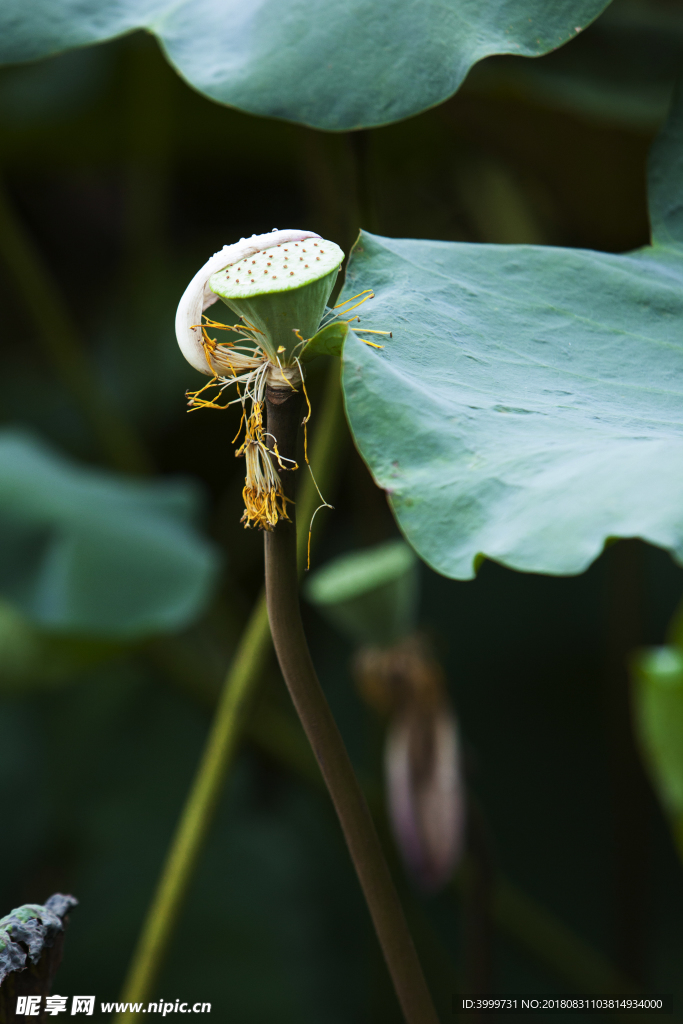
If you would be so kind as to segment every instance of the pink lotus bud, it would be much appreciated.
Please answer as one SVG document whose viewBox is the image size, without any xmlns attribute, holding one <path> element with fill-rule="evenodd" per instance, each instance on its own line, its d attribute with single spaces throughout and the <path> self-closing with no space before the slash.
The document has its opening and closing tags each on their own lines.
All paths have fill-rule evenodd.
<svg viewBox="0 0 683 1024">
<path fill-rule="evenodd" d="M 413 634 L 391 647 L 366 647 L 357 652 L 353 666 L 357 686 L 364 699 L 379 712 L 390 716 L 385 752 L 385 772 L 390 816 L 395 837 L 407 869 L 422 889 L 433 892 L 445 885 L 458 863 L 464 846 L 465 804 L 461 775 L 459 743 L 456 720 L 449 707 L 444 673 L 424 636 Z"/>
<path fill-rule="evenodd" d="M 461 777 L 459 745 L 456 720 L 444 702 L 430 707 L 408 702 L 390 724 L 385 751 L 385 766 L 390 816 L 395 837 L 407 869 L 421 888 L 434 893 L 449 880 L 460 859 L 464 838 L 464 799 Z"/>
</svg>

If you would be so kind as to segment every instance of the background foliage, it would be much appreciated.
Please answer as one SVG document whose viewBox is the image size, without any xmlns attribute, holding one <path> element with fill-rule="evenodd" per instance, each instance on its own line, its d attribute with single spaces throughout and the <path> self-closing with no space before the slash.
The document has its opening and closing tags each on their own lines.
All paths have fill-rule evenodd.
<svg viewBox="0 0 683 1024">
<path fill-rule="evenodd" d="M 331 7 L 320 0 L 261 1 L 246 8 L 219 0 L 84 0 L 68 0 L 46 14 L 43 0 L 9 0 L 0 15 L 0 62 L 30 60 L 76 46 L 110 39 L 135 29 L 147 28 L 157 36 L 169 59 L 193 86 L 211 98 L 250 112 L 338 130 L 378 125 L 410 116 L 453 95 L 473 63 L 494 52 L 538 56 L 576 36 L 606 5 L 606 0 L 561 0 L 550 6 L 542 0 L 526 0 L 522 5 L 496 0 L 483 7 L 474 0 L 413 4 L 392 0 L 380 7 L 370 0 L 343 0 Z"/>
<path fill-rule="evenodd" d="M 107 401 L 139 439 L 137 467 L 194 479 L 207 495 L 203 532 L 225 552 L 217 599 L 175 632 L 96 652 L 74 637 L 78 664 L 59 674 L 3 668 L 0 710 L 0 795 L 9 840 L 0 845 L 0 905 L 6 909 L 61 889 L 78 895 L 58 990 L 115 997 L 183 797 L 191 779 L 226 662 L 262 578 L 261 539 L 239 526 L 242 465 L 232 458 L 233 413 L 185 413 L 183 391 L 197 382 L 172 340 L 174 305 L 191 273 L 222 243 L 275 226 L 309 226 L 349 249 L 359 225 L 384 236 L 478 242 L 550 244 L 619 253 L 648 244 L 645 172 L 647 151 L 665 113 L 683 43 L 683 23 L 675 7 L 655 2 L 614 5 L 569 47 L 534 61 L 492 56 L 473 69 L 456 97 L 401 124 L 334 136 L 223 109 L 189 88 L 168 67 L 152 38 L 139 34 L 0 74 L 0 155 L 10 210 L 25 230 L 68 313 L 68 329 L 85 344 Z M 487 561 L 474 582 L 453 582 L 423 568 L 420 616 L 443 659 L 466 743 L 468 784 L 483 822 L 485 876 L 508 878 L 592 948 L 592 964 L 604 959 L 650 990 L 680 992 L 682 882 L 671 837 L 639 763 L 630 725 L 624 656 L 641 643 L 662 643 L 683 579 L 667 554 L 635 541 L 611 547 L 584 575 L 565 579 L 518 573 Z M 273 667 L 197 877 L 159 994 L 209 1000 L 241 1021 L 394 1021 L 398 1015 L 332 813 L 308 765 L 277 671 Z M 83 416 L 72 374 L 50 355 L 49 328 L 57 323 L 49 290 L 21 293 L 5 246 L 0 287 L 5 327 L 0 388 L 3 422 L 30 430 L 84 465 L 108 466 L 101 438 Z M 495 990 L 564 992 L 574 986 L 568 956 L 540 956 L 522 936 L 531 926 L 517 903 L 496 904 L 491 942 L 479 947 L 479 962 L 467 958 L 476 906 L 455 888 L 425 902 L 403 881 L 411 921 L 445 1020 L 453 993 L 481 978 Z M 316 663 L 359 770 L 372 788 L 379 784 L 382 727 L 353 691 L 348 670 L 349 646 L 310 608 L 308 622 Z M 318 550 L 316 561 L 397 535 L 392 515 L 347 438 L 343 473 Z M 0 630 L 0 653 L 17 651 L 17 629 Z M 310 364 L 313 405 L 325 365 Z"/>
</svg>

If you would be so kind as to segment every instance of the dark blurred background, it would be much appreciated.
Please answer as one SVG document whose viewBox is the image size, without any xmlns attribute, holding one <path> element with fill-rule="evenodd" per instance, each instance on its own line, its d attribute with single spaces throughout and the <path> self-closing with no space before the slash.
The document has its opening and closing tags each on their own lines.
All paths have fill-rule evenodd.
<svg viewBox="0 0 683 1024">
<path fill-rule="evenodd" d="M 28 302 L 18 285 L 5 226 L 0 282 L 3 327 L 0 409 L 3 424 L 22 424 L 86 464 L 108 465 L 74 391 L 73 375 L 53 357 L 40 317 L 58 301 L 70 317 L 70 341 L 85 348 L 107 401 L 139 439 L 138 462 L 156 473 L 192 476 L 206 489 L 205 528 L 226 553 L 221 592 L 203 619 L 180 635 L 139 645 L 59 683 L 0 681 L 0 913 L 64 890 L 78 896 L 56 990 L 116 998 L 180 808 L 192 778 L 224 671 L 262 580 L 261 536 L 240 526 L 243 463 L 232 458 L 237 411 L 187 413 L 184 391 L 199 384 L 176 346 L 172 324 L 178 299 L 194 271 L 222 244 L 275 227 L 309 227 L 349 249 L 359 226 L 381 234 L 497 243 L 524 242 L 622 251 L 647 244 L 646 159 L 683 57 L 683 3 L 616 3 L 583 36 L 540 60 L 495 57 L 474 68 L 460 92 L 441 106 L 401 124 L 340 136 L 239 114 L 197 95 L 167 65 L 155 41 L 141 34 L 0 74 L 0 160 L 7 205 L 56 291 L 47 304 L 40 285 Z M 471 859 L 448 889 L 429 899 L 416 892 L 387 845 L 443 1021 L 449 1019 L 451 994 L 471 990 L 565 993 L 582 990 L 582 981 L 611 968 L 649 991 L 683 993 L 683 877 L 665 821 L 642 770 L 632 740 L 624 658 L 636 646 L 661 642 L 683 587 L 683 572 L 663 553 L 635 541 L 614 545 L 582 577 L 564 579 L 519 574 L 486 562 L 475 582 L 453 582 L 423 569 L 421 619 L 445 667 L 464 739 L 467 782 L 477 821 Z M 159 988 L 161 997 L 211 1001 L 220 1020 L 389 1024 L 400 1019 L 333 812 L 306 758 L 306 748 L 273 663 L 226 791 Z M 372 792 L 381 785 L 382 725 L 355 693 L 349 670 L 350 647 L 309 607 L 306 620 L 315 662 L 359 772 Z M 336 510 L 319 514 L 314 566 L 344 551 L 375 544 L 398 533 L 386 504 L 348 438 L 339 437 L 344 467 L 330 497 Z M 314 411 L 327 366 L 312 367 L 310 388 Z"/>
</svg>

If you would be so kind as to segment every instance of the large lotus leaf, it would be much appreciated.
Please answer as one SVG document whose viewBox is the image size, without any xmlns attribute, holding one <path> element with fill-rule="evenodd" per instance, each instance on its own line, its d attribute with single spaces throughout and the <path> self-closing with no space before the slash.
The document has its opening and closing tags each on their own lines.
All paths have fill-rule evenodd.
<svg viewBox="0 0 683 1024">
<path fill-rule="evenodd" d="M 195 489 L 185 482 L 141 482 L 80 466 L 55 453 L 41 443 L 17 431 L 4 430 L 0 435 L 0 596 L 17 607 L 33 623 L 52 631 L 111 639 L 130 639 L 183 626 L 200 612 L 214 582 L 216 558 L 209 544 L 193 529 L 198 505 Z"/>
<path fill-rule="evenodd" d="M 639 536 L 666 549 L 683 563 L 683 99 L 679 91 L 674 110 L 650 157 L 650 205 L 654 245 L 626 255 L 536 246 L 462 244 L 362 236 L 352 257 L 347 295 L 371 288 L 377 296 L 363 307 L 363 326 L 392 330 L 383 350 L 370 349 L 351 333 L 344 349 L 344 385 L 350 422 L 359 447 L 380 486 L 387 490 L 401 528 L 422 557 L 441 573 L 458 578 L 471 578 L 482 555 L 517 569 L 563 575 L 581 572 L 600 553 L 608 537 Z"/>
<path fill-rule="evenodd" d="M 608 5 L 604 0 L 497 0 L 477 0 L 386 0 L 381 4 L 371 0 L 253 0 L 249 3 L 227 0 L 8 0 L 0 6 L 0 63 L 25 61 L 118 36 L 134 29 L 147 28 L 158 36 L 171 62 L 192 85 L 214 99 L 249 112 L 297 121 L 334 131 L 393 122 L 439 103 L 456 91 L 472 65 L 489 54 L 502 53 L 537 56 L 555 48 L 576 35 Z"/>
</svg>

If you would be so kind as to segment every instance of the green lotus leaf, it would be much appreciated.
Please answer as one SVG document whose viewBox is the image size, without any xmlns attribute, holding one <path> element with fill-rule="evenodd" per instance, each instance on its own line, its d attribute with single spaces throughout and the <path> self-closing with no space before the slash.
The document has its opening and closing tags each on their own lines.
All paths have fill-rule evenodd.
<svg viewBox="0 0 683 1024">
<path fill-rule="evenodd" d="M 493 0 L 485 5 L 478 0 L 421 1 L 389 0 L 380 5 L 373 0 L 256 0 L 248 5 L 231 0 L 29 0 L 5 0 L 0 9 L 0 64 L 26 61 L 119 36 L 136 29 L 148 29 L 158 37 L 171 63 L 195 88 L 215 100 L 252 113 L 296 121 L 335 131 L 393 122 L 440 103 L 457 90 L 472 64 L 491 54 L 502 52 L 534 57 L 554 49 L 575 36 L 607 6 L 606 0 Z"/>
<path fill-rule="evenodd" d="M 362 236 L 352 256 L 346 293 L 372 288 L 376 296 L 364 309 L 364 324 L 394 332 L 382 351 L 369 349 L 350 333 L 344 349 L 344 387 L 351 426 L 360 450 L 380 486 L 386 489 L 401 529 L 422 557 L 442 574 L 463 579 L 472 577 L 483 555 L 518 570 L 557 574 L 581 573 L 599 554 L 608 538 L 638 536 L 665 549 L 683 563 L 683 111 L 680 89 L 669 120 L 651 152 L 649 184 L 653 245 L 625 255 L 529 245 L 480 245 Z"/>
<path fill-rule="evenodd" d="M 52 632 L 108 640 L 128 640 L 181 627 L 197 616 L 208 598 L 215 579 L 216 553 L 194 528 L 199 498 L 189 482 L 141 482 L 74 464 L 31 437 L 13 429 L 0 432 L 0 597 L 14 606 L 29 623 Z M 33 658 L 31 632 L 17 626 L 7 641 L 16 658 Z"/>
</svg>

